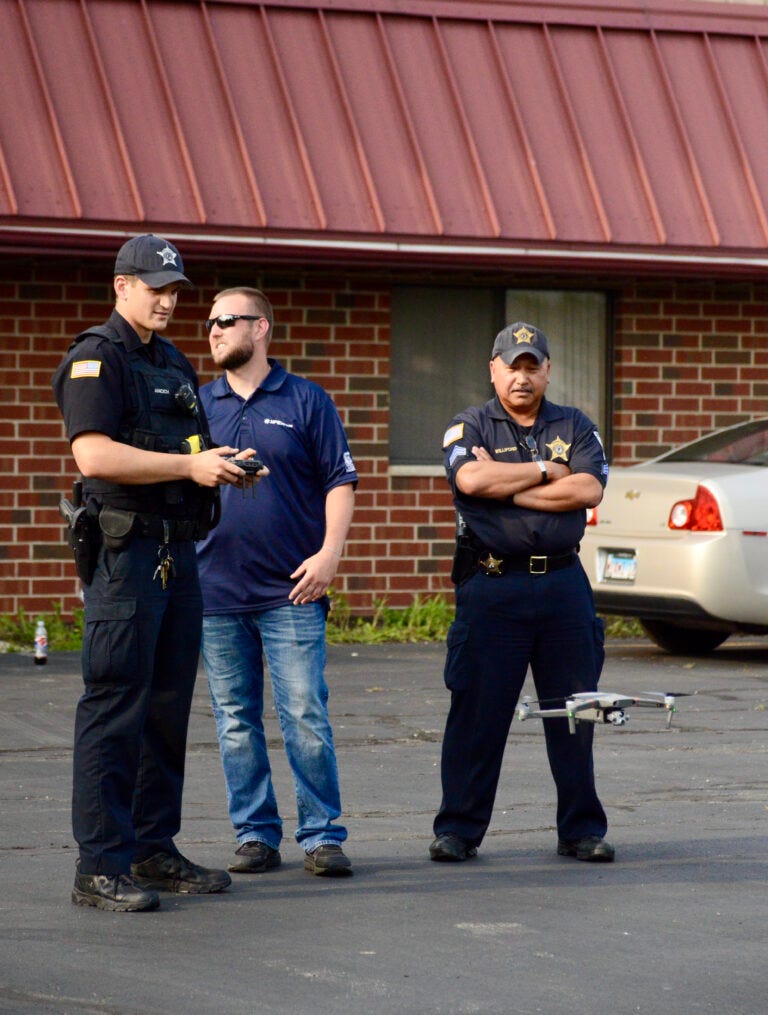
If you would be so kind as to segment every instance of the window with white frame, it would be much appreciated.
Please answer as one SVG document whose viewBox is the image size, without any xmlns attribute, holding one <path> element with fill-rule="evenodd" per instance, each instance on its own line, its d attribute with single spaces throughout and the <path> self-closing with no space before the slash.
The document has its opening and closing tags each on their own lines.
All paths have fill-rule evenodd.
<svg viewBox="0 0 768 1015">
<path fill-rule="evenodd" d="M 535 325 L 548 336 L 553 373 L 547 396 L 552 402 L 578 406 L 598 425 L 607 444 L 609 433 L 607 302 L 605 293 L 588 291 L 511 289 L 432 286 L 397 286 L 392 292 L 390 408 L 390 463 L 395 471 L 411 472 L 423 467 L 431 472 L 442 465 L 442 437 L 452 417 L 467 406 L 482 404 L 493 396 L 488 367 L 494 336 L 508 323 L 521 320 Z"/>
</svg>

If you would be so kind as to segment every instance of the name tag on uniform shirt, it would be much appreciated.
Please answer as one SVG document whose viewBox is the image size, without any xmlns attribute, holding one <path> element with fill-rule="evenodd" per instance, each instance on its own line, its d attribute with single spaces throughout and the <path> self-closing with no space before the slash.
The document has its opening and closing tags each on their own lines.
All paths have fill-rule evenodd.
<svg viewBox="0 0 768 1015">
<path fill-rule="evenodd" d="M 88 377 L 99 377 L 102 362 L 98 360 L 83 360 L 81 361 L 74 361 L 71 366 L 70 378 L 73 379 Z"/>
</svg>

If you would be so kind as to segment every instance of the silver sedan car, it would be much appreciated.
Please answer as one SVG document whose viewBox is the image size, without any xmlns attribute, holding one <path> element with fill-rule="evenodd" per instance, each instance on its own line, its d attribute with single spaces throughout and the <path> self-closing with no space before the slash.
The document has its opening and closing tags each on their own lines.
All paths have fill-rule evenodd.
<svg viewBox="0 0 768 1015">
<path fill-rule="evenodd" d="M 653 642 L 671 653 L 700 654 L 713 650 L 732 633 L 768 634 L 768 419 L 759 419 L 719 430 L 637 466 L 612 468 L 603 502 L 590 515 L 580 554 L 601 613 L 637 617 Z"/>
</svg>

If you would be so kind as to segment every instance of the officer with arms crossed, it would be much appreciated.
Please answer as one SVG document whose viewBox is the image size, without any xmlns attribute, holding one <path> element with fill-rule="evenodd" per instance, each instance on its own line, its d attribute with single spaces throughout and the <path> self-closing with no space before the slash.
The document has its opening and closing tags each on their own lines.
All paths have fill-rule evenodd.
<svg viewBox="0 0 768 1015">
<path fill-rule="evenodd" d="M 85 691 L 76 708 L 72 827 L 80 849 L 72 900 L 77 904 L 118 911 L 150 910 L 160 905 L 157 890 L 196 893 L 218 892 L 232 881 L 225 871 L 202 868 L 183 857 L 172 842 L 180 826 L 186 735 L 200 647 L 202 608 L 194 545 L 215 523 L 215 498 L 219 484 L 241 483 L 244 472 L 224 458 L 237 450 L 228 446 L 205 451 L 206 423 L 197 406 L 197 377 L 189 361 L 158 333 L 167 329 L 182 286 L 189 286 L 178 249 L 161 237 L 143 234 L 126 242 L 118 253 L 114 271 L 115 308 L 107 324 L 79 334 L 53 377 L 53 386 L 83 483 L 85 510 L 91 520 L 93 563 L 77 566 L 84 583 L 85 625 L 82 656 Z"/>
<path fill-rule="evenodd" d="M 452 696 L 442 749 L 442 802 L 435 820 L 430 856 L 434 861 L 462 861 L 474 857 L 490 822 L 508 731 L 529 664 L 539 698 L 555 704 L 575 692 L 596 690 L 603 660 L 603 626 L 596 616 L 592 592 L 576 552 L 585 527 L 585 509 L 600 503 L 608 469 L 596 427 L 579 409 L 555 405 L 544 398 L 551 367 L 546 336 L 531 324 L 513 323 L 496 335 L 489 369 L 496 396 L 482 407 L 471 407 L 455 417 L 444 437 L 445 466 L 459 516 L 459 533 L 452 577 L 456 585 L 456 616 L 448 634 L 445 682 Z M 580 724 L 572 735 L 565 718 L 544 722 L 548 758 L 557 790 L 558 854 L 588 861 L 613 861 L 614 849 L 604 839 L 608 822 L 595 790 L 592 754 L 593 724 Z"/>
<path fill-rule="evenodd" d="M 352 516 L 357 476 L 342 425 L 332 400 L 318 384 L 289 373 L 266 352 L 272 337 L 273 314 L 270 302 L 260 290 L 241 286 L 217 294 L 207 323 L 213 360 L 225 373 L 200 391 L 214 439 L 253 446 L 271 473 L 250 498 L 231 490 L 223 492 L 221 525 L 197 548 L 204 601 L 203 653 L 216 720 L 231 817 L 239 847 L 228 870 L 249 875 L 279 866 L 282 825 L 273 788 L 264 727 L 264 655 L 268 664 L 274 700 L 295 785 L 299 821 L 295 836 L 304 853 L 304 869 L 315 876 L 342 877 L 352 873 L 351 863 L 341 847 L 348 833 L 338 821 L 341 809 L 337 764 L 327 706 L 328 690 L 325 680 L 325 629 L 329 587 L 335 576 Z"/>
</svg>

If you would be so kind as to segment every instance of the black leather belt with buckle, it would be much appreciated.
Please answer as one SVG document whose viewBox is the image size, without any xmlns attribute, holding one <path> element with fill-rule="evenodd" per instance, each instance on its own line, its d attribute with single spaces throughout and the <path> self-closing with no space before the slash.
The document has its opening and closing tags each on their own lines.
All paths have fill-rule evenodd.
<svg viewBox="0 0 768 1015">
<path fill-rule="evenodd" d="M 199 539 L 199 527 L 197 522 L 192 520 L 174 519 L 166 520 L 159 516 L 143 514 L 137 514 L 137 530 L 140 534 L 161 540 L 180 541 Z"/>
<path fill-rule="evenodd" d="M 565 554 L 550 556 L 497 556 L 490 551 L 482 551 L 478 558 L 479 569 L 486 575 L 490 577 L 498 577 L 509 571 L 528 573 L 532 575 L 543 575 L 556 570 L 571 566 L 575 563 L 577 556 L 576 551 L 570 551 Z"/>
</svg>

